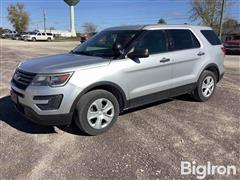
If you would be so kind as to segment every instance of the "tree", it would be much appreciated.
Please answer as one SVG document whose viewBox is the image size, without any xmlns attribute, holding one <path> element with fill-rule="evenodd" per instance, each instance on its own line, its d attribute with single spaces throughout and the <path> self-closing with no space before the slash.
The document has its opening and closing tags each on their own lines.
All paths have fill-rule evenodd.
<svg viewBox="0 0 240 180">
<path fill-rule="evenodd" d="M 83 25 L 85 33 L 91 33 L 96 32 L 97 28 L 97 26 L 95 24 L 91 23 L 84 23 L 84 25 Z"/>
<path fill-rule="evenodd" d="M 4 33 L 4 30 L 1 26 L 0 29 L 0 35 Z"/>
<path fill-rule="evenodd" d="M 239 27 L 238 24 L 239 24 L 237 20 L 230 18 L 229 18 L 225 20 L 223 24 L 223 34 L 238 33 L 240 33 Z"/>
<path fill-rule="evenodd" d="M 219 26 L 221 14 L 222 0 L 192 0 L 191 3 L 192 8 L 191 9 L 191 14 L 190 19 L 193 21 L 200 20 L 200 24 L 210 26 L 215 30 L 217 31 Z M 230 5 L 230 4 L 227 0 L 225 7 L 226 10 Z"/>
<path fill-rule="evenodd" d="M 24 10 L 24 4 L 20 3 L 15 3 L 17 4 L 10 4 L 8 8 L 8 19 L 15 29 L 15 30 L 19 32 L 23 32 L 27 30 L 29 22 L 29 17 L 28 13 Z"/>
<path fill-rule="evenodd" d="M 162 17 L 160 20 L 159 18 L 158 24 L 167 24 L 167 23 Z"/>
</svg>

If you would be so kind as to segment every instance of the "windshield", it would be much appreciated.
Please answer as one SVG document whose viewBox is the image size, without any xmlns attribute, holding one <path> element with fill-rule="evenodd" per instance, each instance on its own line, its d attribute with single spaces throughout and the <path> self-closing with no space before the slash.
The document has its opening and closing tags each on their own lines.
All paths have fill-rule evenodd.
<svg viewBox="0 0 240 180">
<path fill-rule="evenodd" d="M 233 40 L 240 40 L 240 36 L 235 36 L 234 35 Z"/>
<path fill-rule="evenodd" d="M 81 54 L 92 56 L 110 57 L 114 57 L 115 55 L 113 49 L 113 45 L 116 43 L 120 43 L 124 49 L 125 48 L 126 48 L 131 41 L 140 31 L 132 30 L 123 30 L 119 31 L 103 31 L 98 34 L 89 40 L 75 48 L 72 52 L 72 53 Z"/>
</svg>

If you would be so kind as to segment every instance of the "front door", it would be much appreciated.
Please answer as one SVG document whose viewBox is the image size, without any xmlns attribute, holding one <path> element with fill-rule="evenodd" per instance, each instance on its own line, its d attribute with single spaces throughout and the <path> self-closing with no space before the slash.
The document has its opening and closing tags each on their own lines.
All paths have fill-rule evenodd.
<svg viewBox="0 0 240 180">
<path fill-rule="evenodd" d="M 168 42 L 165 31 L 161 30 L 149 30 L 138 40 L 134 43 L 133 48 L 137 49 L 140 48 L 144 49 L 148 48 L 150 56 L 147 58 L 140 58 L 135 60 L 129 59 L 126 60 L 126 66 L 125 71 L 128 84 L 129 96 L 132 107 L 136 104 L 140 105 L 141 104 L 145 104 L 145 102 L 152 102 L 157 99 L 161 99 L 161 95 L 167 96 L 167 91 L 164 91 L 171 88 L 172 70 L 172 55 L 168 51 Z"/>
</svg>

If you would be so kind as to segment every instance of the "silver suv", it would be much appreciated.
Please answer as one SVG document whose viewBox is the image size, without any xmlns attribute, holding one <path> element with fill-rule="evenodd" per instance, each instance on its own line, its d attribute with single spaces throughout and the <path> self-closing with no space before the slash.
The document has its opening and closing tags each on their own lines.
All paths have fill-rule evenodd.
<svg viewBox="0 0 240 180">
<path fill-rule="evenodd" d="M 86 133 L 92 135 L 96 135 L 107 131 L 114 123 L 120 113 L 128 109 L 143 105 L 164 99 L 188 93 L 194 98 L 199 101 L 206 101 L 212 96 L 216 88 L 216 84 L 223 77 L 224 71 L 224 54 L 225 50 L 220 41 L 211 28 L 202 26 L 178 25 L 145 25 L 141 26 L 125 26 L 110 28 L 99 33 L 89 40 L 77 47 L 69 53 L 33 59 L 20 64 L 16 70 L 11 82 L 11 96 L 18 110 L 23 113 L 26 117 L 39 124 L 48 125 L 68 125 L 74 120 L 79 128 Z"/>
</svg>

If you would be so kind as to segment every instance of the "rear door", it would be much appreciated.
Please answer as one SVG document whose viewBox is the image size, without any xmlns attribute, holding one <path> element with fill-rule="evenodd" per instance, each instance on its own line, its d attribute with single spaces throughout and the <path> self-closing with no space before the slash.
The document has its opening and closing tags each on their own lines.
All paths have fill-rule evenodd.
<svg viewBox="0 0 240 180">
<path fill-rule="evenodd" d="M 46 33 L 42 33 L 41 40 L 47 40 L 47 34 Z"/>
<path fill-rule="evenodd" d="M 159 98 L 161 98 L 158 93 L 165 90 L 171 88 L 172 70 L 172 59 L 171 53 L 168 52 L 168 42 L 165 30 L 149 30 L 138 40 L 137 40 L 133 46 L 133 48 L 138 49 L 148 49 L 150 54 L 149 58 L 140 58 L 135 60 L 127 59 L 125 71 L 126 75 L 126 80 L 128 83 L 129 95 L 130 99 L 133 99 L 137 101 L 132 101 L 132 106 L 136 104 L 144 104 L 144 102 L 155 101 Z M 164 95 L 167 96 L 167 94 Z"/>
<path fill-rule="evenodd" d="M 173 87 L 178 87 L 190 84 L 195 82 L 196 80 L 197 73 L 196 73 L 199 66 L 199 63 L 200 65 L 203 57 L 204 59 L 205 54 L 204 50 L 201 46 L 200 42 L 199 41 L 190 29 L 171 29 L 167 30 L 169 36 L 170 42 L 170 47 L 173 58 L 172 64 L 173 63 L 172 69 L 173 67 L 173 79 L 172 81 Z"/>
<path fill-rule="evenodd" d="M 36 38 L 38 40 L 42 40 L 42 36 L 41 33 L 37 33 Z"/>
</svg>

